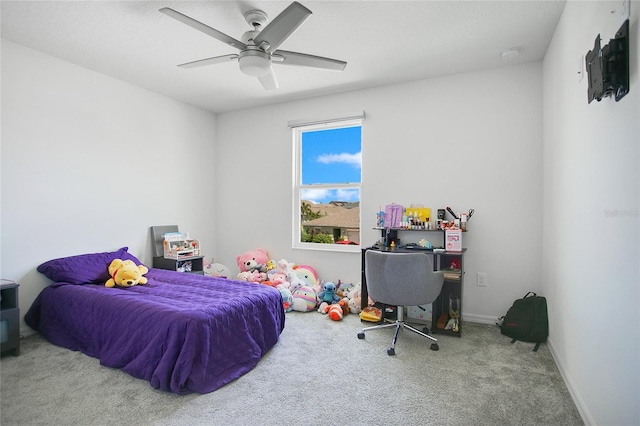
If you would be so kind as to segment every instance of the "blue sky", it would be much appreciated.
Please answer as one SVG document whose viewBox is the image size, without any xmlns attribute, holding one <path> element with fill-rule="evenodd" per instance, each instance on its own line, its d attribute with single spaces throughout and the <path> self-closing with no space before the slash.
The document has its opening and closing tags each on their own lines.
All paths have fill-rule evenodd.
<svg viewBox="0 0 640 426">
<path fill-rule="evenodd" d="M 302 136 L 302 185 L 322 183 L 326 184 L 352 182 L 358 184 L 361 180 L 361 126 L 304 132 Z M 305 190 L 302 194 L 302 199 L 308 200 L 318 203 L 327 203 L 331 201 L 359 201 L 359 190 L 341 190 L 319 189 L 317 190 Z"/>
</svg>

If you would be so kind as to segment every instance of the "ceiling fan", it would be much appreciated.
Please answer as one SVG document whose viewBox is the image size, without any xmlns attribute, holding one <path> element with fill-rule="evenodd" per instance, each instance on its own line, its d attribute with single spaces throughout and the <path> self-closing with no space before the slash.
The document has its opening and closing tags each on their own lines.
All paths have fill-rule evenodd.
<svg viewBox="0 0 640 426">
<path fill-rule="evenodd" d="M 309 9 L 297 2 L 293 2 L 267 25 L 267 14 L 260 10 L 255 9 L 247 11 L 244 15 L 245 19 L 254 29 L 243 34 L 240 41 L 181 13 L 173 9 L 166 7 L 159 11 L 239 50 L 239 53 L 219 56 L 186 63 L 177 66 L 184 68 L 189 68 L 210 65 L 238 59 L 240 70 L 247 75 L 257 77 L 266 90 L 270 90 L 278 88 L 277 80 L 272 67 L 273 62 L 285 65 L 305 66 L 329 70 L 343 71 L 347 63 L 339 60 L 323 57 L 276 49 L 298 29 L 312 13 Z"/>
</svg>

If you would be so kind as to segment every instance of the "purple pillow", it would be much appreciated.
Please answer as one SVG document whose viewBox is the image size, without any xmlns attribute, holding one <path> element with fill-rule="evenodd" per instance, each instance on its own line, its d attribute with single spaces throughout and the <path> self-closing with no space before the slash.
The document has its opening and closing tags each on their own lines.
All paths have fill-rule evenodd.
<svg viewBox="0 0 640 426">
<path fill-rule="evenodd" d="M 108 265 L 115 259 L 130 260 L 134 261 L 137 265 L 142 264 L 137 258 L 128 252 L 128 247 L 124 247 L 114 252 L 107 252 L 86 254 L 55 259 L 46 262 L 38 266 L 37 270 L 51 280 L 55 282 L 64 282 L 72 284 L 86 284 L 105 283 L 109 278 Z"/>
</svg>

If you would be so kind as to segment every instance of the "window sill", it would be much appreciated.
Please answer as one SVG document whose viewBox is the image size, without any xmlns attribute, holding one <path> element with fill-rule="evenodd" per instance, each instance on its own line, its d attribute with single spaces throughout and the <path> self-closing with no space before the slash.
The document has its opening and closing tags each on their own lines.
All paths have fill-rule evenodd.
<svg viewBox="0 0 640 426">
<path fill-rule="evenodd" d="M 353 245 L 331 244 L 307 243 L 298 243 L 291 248 L 296 249 L 306 250 L 325 251 L 334 252 L 357 253 L 361 253 L 361 245 Z"/>
</svg>

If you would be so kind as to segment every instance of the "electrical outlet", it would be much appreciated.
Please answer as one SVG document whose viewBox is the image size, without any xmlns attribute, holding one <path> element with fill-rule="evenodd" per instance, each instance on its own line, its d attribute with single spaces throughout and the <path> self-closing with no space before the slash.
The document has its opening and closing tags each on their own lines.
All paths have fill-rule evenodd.
<svg viewBox="0 0 640 426">
<path fill-rule="evenodd" d="M 487 273 L 483 272 L 478 272 L 477 275 L 477 286 L 486 287 L 487 285 Z"/>
<path fill-rule="evenodd" d="M 584 74 L 584 70 L 585 58 L 583 54 L 582 56 L 580 56 L 578 65 L 577 74 L 577 80 L 578 82 L 582 81 Z"/>
</svg>

